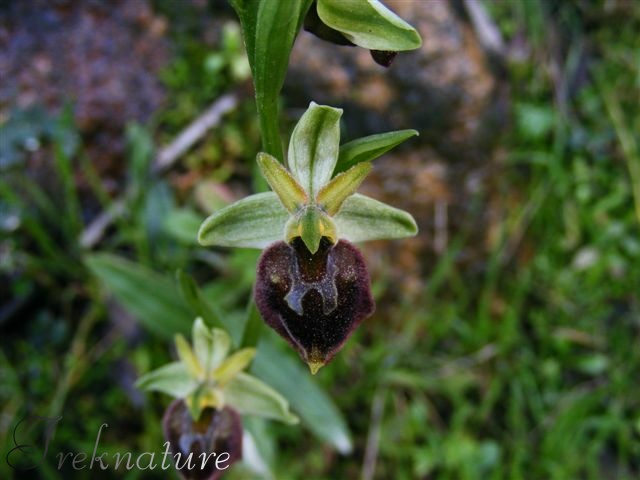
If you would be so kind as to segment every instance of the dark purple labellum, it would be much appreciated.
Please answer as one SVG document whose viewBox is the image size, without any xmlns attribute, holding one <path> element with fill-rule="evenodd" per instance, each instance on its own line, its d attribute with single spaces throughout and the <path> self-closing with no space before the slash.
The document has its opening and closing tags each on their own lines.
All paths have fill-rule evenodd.
<svg viewBox="0 0 640 480">
<path fill-rule="evenodd" d="M 203 410 L 198 421 L 194 422 L 184 400 L 178 399 L 171 403 L 165 412 L 163 419 L 163 427 L 165 439 L 169 442 L 171 454 L 177 469 L 185 480 L 216 480 L 226 471 L 228 467 L 242 458 L 242 428 L 239 414 L 231 408 L 227 407 L 221 410 L 207 408 Z M 222 461 L 226 456 L 220 457 L 218 465 L 221 469 L 216 468 L 216 459 L 225 452 L 229 454 L 228 460 Z M 181 457 L 175 457 L 179 452 Z"/>
<path fill-rule="evenodd" d="M 342 239 L 333 246 L 326 238 L 322 239 L 318 251 L 312 255 L 299 237 L 290 244 L 278 242 L 264 250 L 259 262 L 255 290 L 256 304 L 265 322 L 290 343 L 298 352 L 314 373 L 323 365 L 330 361 L 358 325 L 373 313 L 375 306 L 370 290 L 370 280 L 363 257 L 354 245 Z"/>
</svg>

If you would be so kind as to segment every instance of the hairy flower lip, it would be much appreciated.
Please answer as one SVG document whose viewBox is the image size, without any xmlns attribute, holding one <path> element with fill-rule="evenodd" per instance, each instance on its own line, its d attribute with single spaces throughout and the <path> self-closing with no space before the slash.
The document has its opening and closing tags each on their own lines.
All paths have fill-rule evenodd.
<svg viewBox="0 0 640 480">
<path fill-rule="evenodd" d="M 369 275 L 362 255 L 355 246 L 343 239 L 334 244 L 324 237 L 316 254 L 309 253 L 301 239 L 296 239 L 290 244 L 278 241 L 264 250 L 258 264 L 255 292 L 256 305 L 266 323 L 293 346 L 314 373 L 323 365 L 331 360 L 362 321 L 372 315 L 375 309 L 375 303 L 371 294 Z"/>
</svg>

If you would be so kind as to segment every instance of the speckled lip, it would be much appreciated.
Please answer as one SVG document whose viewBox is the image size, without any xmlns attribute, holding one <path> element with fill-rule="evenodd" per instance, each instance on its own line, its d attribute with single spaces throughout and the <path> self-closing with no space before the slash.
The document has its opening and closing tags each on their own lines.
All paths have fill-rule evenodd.
<svg viewBox="0 0 640 480">
<path fill-rule="evenodd" d="M 370 280 L 364 259 L 356 247 L 343 239 L 334 245 L 324 237 L 316 254 L 310 253 L 298 237 L 290 245 L 284 242 L 277 242 L 266 249 L 259 260 L 255 288 L 256 304 L 265 322 L 292 345 L 309 365 L 313 373 L 330 361 L 360 323 L 374 312 L 375 304 L 370 291 Z"/>
</svg>

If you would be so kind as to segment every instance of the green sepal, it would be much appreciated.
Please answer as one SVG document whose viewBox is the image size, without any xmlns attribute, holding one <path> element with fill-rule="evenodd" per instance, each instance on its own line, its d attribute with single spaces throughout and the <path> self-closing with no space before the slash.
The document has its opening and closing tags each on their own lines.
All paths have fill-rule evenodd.
<svg viewBox="0 0 640 480">
<path fill-rule="evenodd" d="M 249 196 L 217 211 L 203 222 L 198 233 L 198 240 L 201 245 L 208 246 L 214 245 L 219 246 L 257 248 L 263 248 L 276 241 L 282 240 L 284 236 L 284 228 L 290 213 L 284 208 L 275 192 L 266 192 Z"/>
<path fill-rule="evenodd" d="M 349 40 L 358 46 L 372 50 L 391 51 L 403 51 L 416 49 L 420 47 L 422 42 L 420 36 L 416 30 L 377 0 L 318 0 L 317 7 L 318 15 L 323 23 L 340 32 Z"/>
<path fill-rule="evenodd" d="M 317 204 L 329 215 L 333 215 L 338 212 L 343 202 L 354 193 L 371 170 L 372 164 L 368 162 L 364 162 L 356 165 L 350 169 L 336 176 L 319 191 L 316 200 Z"/>
<path fill-rule="evenodd" d="M 262 152 L 257 155 L 257 161 L 263 176 L 267 181 L 272 189 L 278 196 L 284 207 L 291 212 L 295 212 L 303 205 L 307 202 L 308 198 L 304 190 L 287 169 L 276 159 L 267 153 Z"/>
<path fill-rule="evenodd" d="M 339 145 L 340 135 L 339 124 L 342 113 L 342 109 L 319 105 L 311 101 L 309 107 L 300 119 L 293 131 L 290 139 L 288 155 L 288 166 L 293 176 L 305 190 L 309 198 L 314 198 L 317 192 L 331 179 L 339 153 Z"/>
<path fill-rule="evenodd" d="M 225 403 L 231 406 L 240 413 L 254 415 L 279 420 L 289 424 L 296 424 L 299 420 L 297 416 L 290 412 L 288 403 L 286 399 L 276 391 L 258 379 L 246 373 L 239 373 L 227 384 L 224 391 L 225 399 Z"/>
<path fill-rule="evenodd" d="M 176 398 L 185 398 L 198 388 L 198 381 L 194 378 L 190 376 L 186 366 L 181 362 L 173 362 L 145 374 L 138 379 L 135 386 L 143 390 L 163 392 Z"/>
<path fill-rule="evenodd" d="M 410 138 L 419 134 L 416 130 L 410 129 L 406 129 L 367 136 L 343 144 L 340 148 L 338 160 L 334 171 L 334 175 L 347 170 L 358 163 L 373 160 L 377 158 L 401 143 Z"/>
<path fill-rule="evenodd" d="M 416 223 L 412 216 L 407 212 L 390 206 L 384 203 L 360 194 L 354 194 L 346 199 L 337 215 L 333 217 L 339 236 L 352 242 L 359 242 L 371 240 L 401 238 L 414 236 L 418 231 Z"/>
</svg>

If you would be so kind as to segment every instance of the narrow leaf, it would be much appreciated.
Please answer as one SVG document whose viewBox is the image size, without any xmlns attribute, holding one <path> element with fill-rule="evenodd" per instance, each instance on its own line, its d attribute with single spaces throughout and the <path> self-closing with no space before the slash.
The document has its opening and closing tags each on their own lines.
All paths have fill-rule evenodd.
<svg viewBox="0 0 640 480">
<path fill-rule="evenodd" d="M 187 333 L 191 330 L 193 316 L 189 308 L 178 292 L 173 281 L 141 265 L 112 254 L 103 253 L 86 256 L 85 261 L 91 271 L 103 282 L 106 287 L 122 305 L 143 325 L 150 331 L 171 340 L 176 332 Z"/>
<path fill-rule="evenodd" d="M 320 19 L 328 26 L 339 31 L 349 40 L 357 45 L 371 50 L 392 51 L 402 51 L 415 49 L 421 47 L 421 38 L 416 30 L 377 0 L 318 0 L 317 9 Z"/>
<path fill-rule="evenodd" d="M 380 156 L 411 137 L 418 135 L 417 130 L 408 129 L 404 130 L 382 133 L 360 138 L 344 144 L 340 148 L 339 157 L 334 174 L 345 171 L 354 165 L 361 162 L 370 161 Z"/>
<path fill-rule="evenodd" d="M 185 208 L 183 209 L 171 209 L 164 217 L 162 221 L 162 228 L 170 236 L 186 245 L 197 245 L 197 235 L 198 229 L 201 223 L 201 215 L 190 209 Z"/>
<path fill-rule="evenodd" d="M 226 386 L 224 390 L 225 403 L 236 409 L 239 413 L 259 416 L 279 420 L 290 424 L 294 424 L 298 422 L 298 418 L 289 411 L 289 405 L 285 398 L 266 384 L 254 377 L 245 373 L 238 373 Z"/>
<path fill-rule="evenodd" d="M 264 335 L 255 359 L 250 370 L 258 377 L 279 391 L 288 399 L 293 409 L 312 433 L 325 442 L 332 445 L 341 453 L 346 454 L 351 452 L 352 444 L 349 431 L 345 421 L 338 409 L 326 392 L 317 385 L 310 376 L 308 371 L 299 360 L 295 359 L 276 348 L 274 344 L 275 340 Z"/>
<path fill-rule="evenodd" d="M 334 215 L 340 208 L 343 202 L 357 190 L 361 183 L 371 170 L 372 166 L 370 162 L 364 162 L 356 165 L 345 172 L 341 173 L 335 177 L 326 185 L 319 192 L 316 200 L 325 210 L 330 215 Z"/>
<path fill-rule="evenodd" d="M 312 102 L 295 127 L 290 140 L 288 156 L 289 167 L 294 177 L 302 186 L 310 198 L 314 198 L 316 194 L 331 178 L 338 157 L 340 133 L 339 126 L 342 110 L 331 107 L 318 105 Z"/>
<path fill-rule="evenodd" d="M 138 379 L 136 383 L 136 387 L 143 390 L 163 392 L 177 398 L 184 398 L 193 392 L 198 387 L 198 382 L 190 376 L 185 365 L 181 362 L 172 362 L 145 374 Z"/>
<path fill-rule="evenodd" d="M 247 197 L 214 213 L 203 222 L 198 233 L 198 240 L 202 245 L 209 246 L 213 245 L 235 247 L 263 248 L 276 241 L 284 239 L 284 227 L 288 218 L 288 213 L 274 192 L 266 192 Z"/>
<path fill-rule="evenodd" d="M 260 335 L 264 325 L 262 318 L 259 313 L 252 295 L 247 306 L 246 314 L 245 315 L 244 328 L 240 345 L 241 348 L 254 347 L 257 345 L 260 338 Z"/>
<path fill-rule="evenodd" d="M 307 202 L 307 196 L 304 190 L 293 177 L 287 169 L 276 159 L 268 154 L 262 152 L 257 155 L 257 162 L 264 177 L 267 181 L 272 189 L 278 196 L 284 207 L 291 212 L 294 212 Z"/>
<path fill-rule="evenodd" d="M 360 194 L 355 194 L 346 199 L 337 215 L 333 217 L 338 230 L 339 236 L 353 242 L 366 241 L 370 240 L 400 238 L 414 236 L 418 230 L 414 219 L 409 213 Z"/>
<path fill-rule="evenodd" d="M 177 275 L 178 284 L 183 297 L 193 312 L 194 316 L 201 317 L 200 322 L 205 320 L 208 325 L 219 327 L 224 327 L 223 323 L 221 319 L 221 315 L 217 310 L 206 298 L 192 277 L 187 274 L 182 270 L 178 270 Z"/>
<path fill-rule="evenodd" d="M 213 377 L 220 385 L 224 385 L 240 372 L 248 367 L 255 356 L 256 350 L 255 348 L 245 348 L 236 352 L 223 361 L 221 365 L 215 370 Z"/>
</svg>

